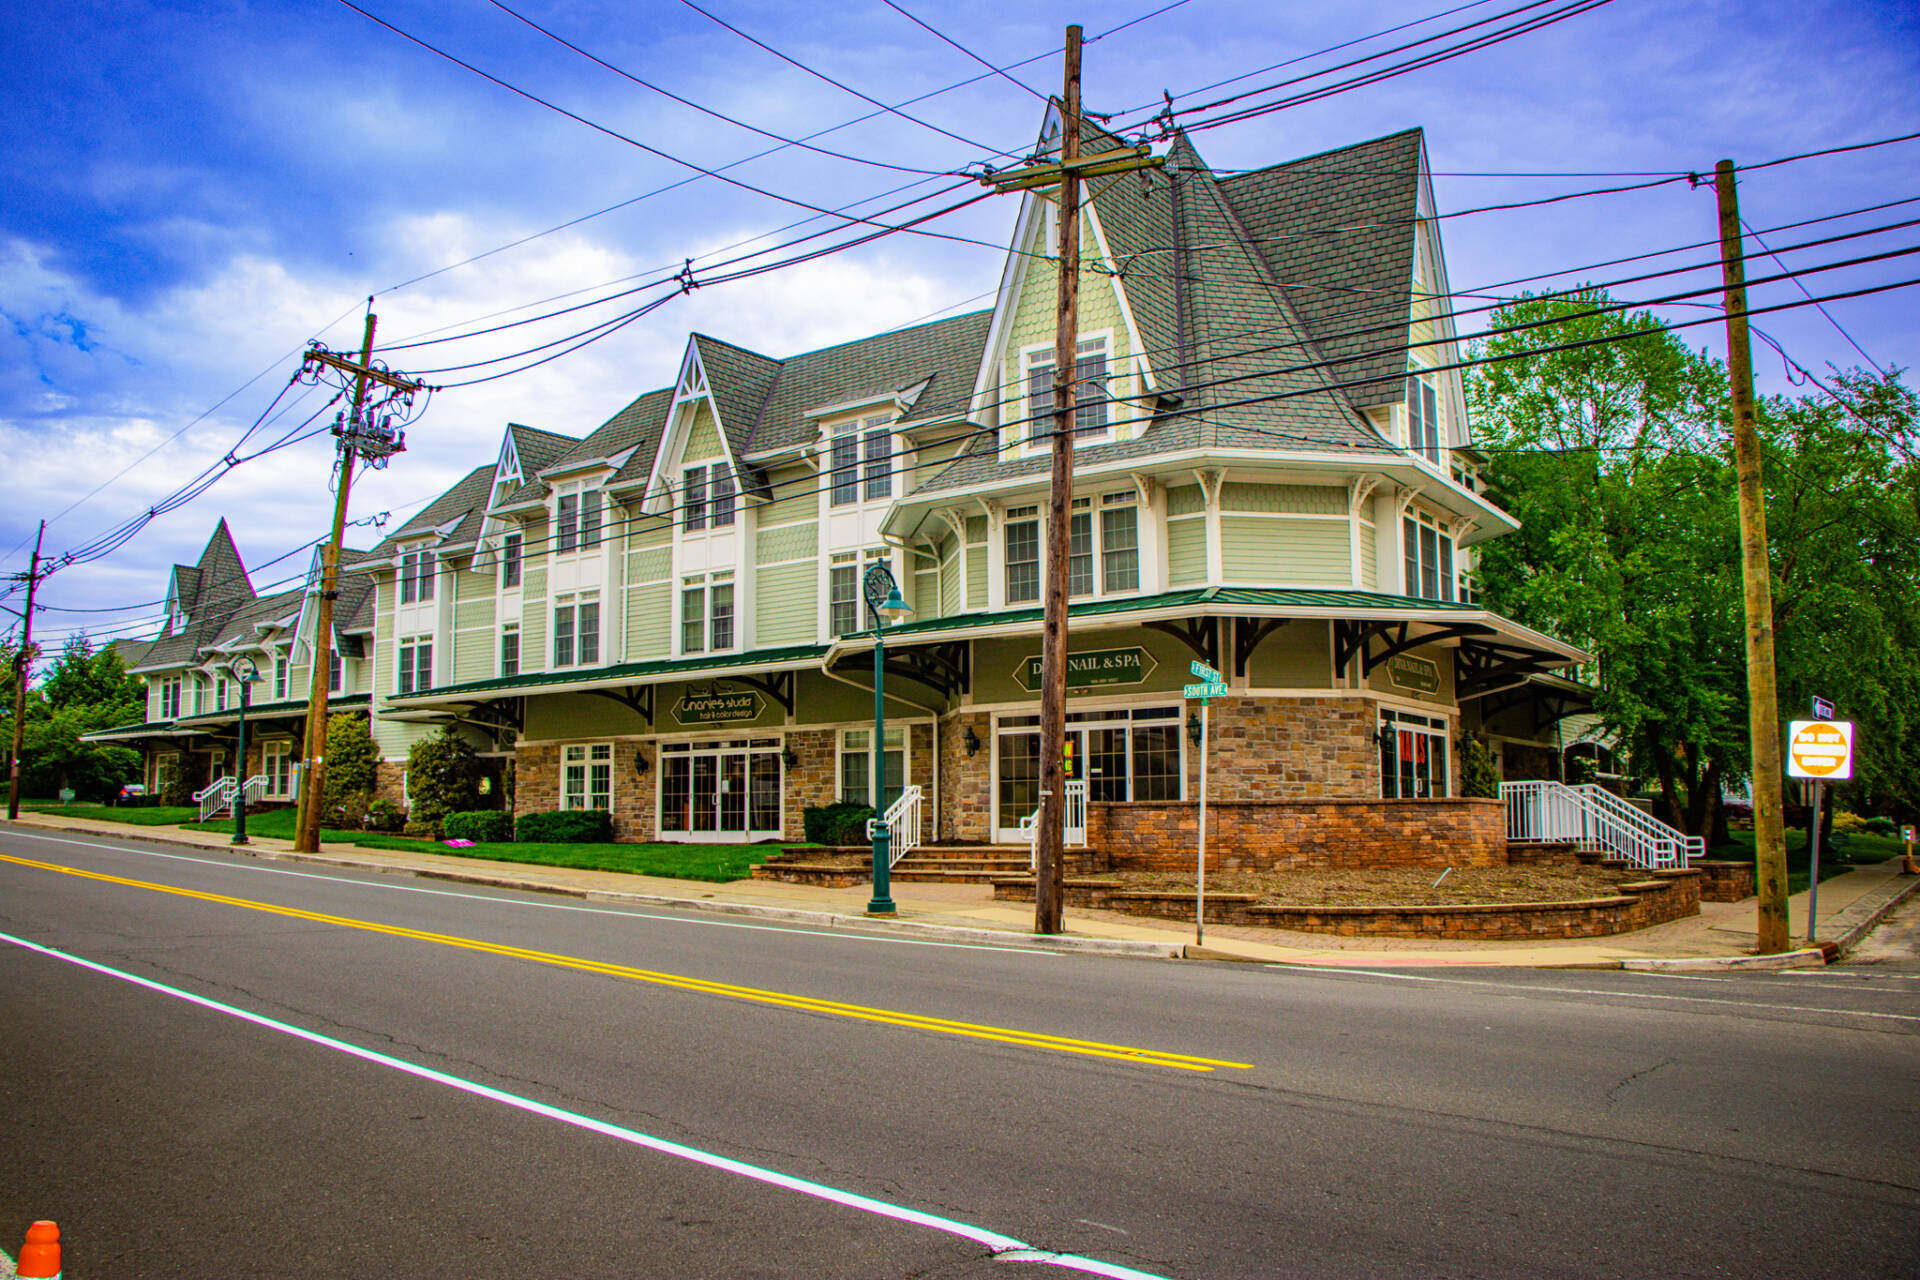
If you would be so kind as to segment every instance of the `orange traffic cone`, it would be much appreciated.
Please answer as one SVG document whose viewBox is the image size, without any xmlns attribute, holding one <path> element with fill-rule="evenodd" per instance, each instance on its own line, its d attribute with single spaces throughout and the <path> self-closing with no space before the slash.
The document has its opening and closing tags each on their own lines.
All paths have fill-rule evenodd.
<svg viewBox="0 0 1920 1280">
<path fill-rule="evenodd" d="M 59 1227 L 52 1220 L 35 1221 L 28 1229 L 25 1241 L 15 1266 L 15 1275 L 23 1280 L 59 1280 L 62 1268 Z"/>
</svg>

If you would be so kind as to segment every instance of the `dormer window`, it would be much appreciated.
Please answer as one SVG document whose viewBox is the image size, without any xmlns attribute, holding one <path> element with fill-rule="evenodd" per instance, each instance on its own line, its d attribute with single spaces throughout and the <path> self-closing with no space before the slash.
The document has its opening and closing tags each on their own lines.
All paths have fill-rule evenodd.
<svg viewBox="0 0 1920 1280">
<path fill-rule="evenodd" d="M 1074 430 L 1077 438 L 1103 436 L 1109 430 L 1110 406 L 1107 339 L 1103 337 L 1078 341 L 1076 350 Z M 1052 432 L 1055 360 L 1052 347 L 1028 352 L 1026 364 L 1028 422 L 1025 434 L 1028 439 L 1044 438 Z"/>
<path fill-rule="evenodd" d="M 851 505 L 863 501 L 883 500 L 892 497 L 894 440 L 890 414 L 877 414 L 838 423 L 832 429 L 830 448 L 831 480 L 831 506 Z"/>
<path fill-rule="evenodd" d="M 1440 448 L 1441 432 L 1438 390 L 1431 375 L 1415 374 L 1407 379 L 1406 398 L 1408 425 L 1408 448 L 1436 466 L 1440 464 Z"/>
<path fill-rule="evenodd" d="M 731 527 L 735 521 L 737 488 L 730 466 L 725 461 L 689 467 L 683 469 L 682 501 L 682 520 L 686 530 Z"/>
<path fill-rule="evenodd" d="M 559 494 L 556 506 L 556 552 L 565 554 L 597 548 L 600 544 L 603 515 L 601 495 L 598 489 L 576 490 Z"/>
<path fill-rule="evenodd" d="M 430 601 L 435 597 L 435 573 L 432 553 L 426 549 L 404 552 L 401 558 L 400 579 L 400 603 L 405 604 Z"/>
</svg>

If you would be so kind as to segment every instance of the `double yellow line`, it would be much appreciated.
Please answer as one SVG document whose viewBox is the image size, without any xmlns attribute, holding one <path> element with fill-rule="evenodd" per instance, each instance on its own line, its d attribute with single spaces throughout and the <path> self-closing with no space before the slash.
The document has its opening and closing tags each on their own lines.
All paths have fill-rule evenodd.
<svg viewBox="0 0 1920 1280">
<path fill-rule="evenodd" d="M 540 963 L 688 991 L 845 1018 L 1071 1054 L 1203 1072 L 1219 1068 L 1252 1069 L 1249 1064 L 925 1016 L 714 981 L 315 912 L 0 854 L 0 862 L 223 905 L 245 908 L 290 918 Z"/>
</svg>

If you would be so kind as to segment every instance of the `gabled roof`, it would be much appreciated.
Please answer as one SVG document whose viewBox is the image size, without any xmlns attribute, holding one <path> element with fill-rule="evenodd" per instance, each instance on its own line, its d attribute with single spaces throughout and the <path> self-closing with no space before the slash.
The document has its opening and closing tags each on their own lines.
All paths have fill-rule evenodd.
<svg viewBox="0 0 1920 1280">
<path fill-rule="evenodd" d="M 475 468 L 380 543 L 374 552 L 390 554 L 397 543 L 424 537 L 448 525 L 453 525 L 445 538 L 455 543 L 472 540 L 478 533 L 491 493 L 495 469 L 495 463 Z"/>
<path fill-rule="evenodd" d="M 782 373 L 782 362 L 697 332 L 690 337 L 707 379 L 707 386 L 726 438 L 726 444 L 735 459 L 739 459 L 746 451 L 765 402 Z"/>
<path fill-rule="evenodd" d="M 571 442 L 568 448 L 549 458 L 537 468 L 526 463 L 527 482 L 498 498 L 494 509 L 501 510 L 544 500 L 550 488 L 533 474 L 537 470 L 546 469 L 572 460 L 611 457 L 631 448 L 633 452 L 611 483 L 646 480 L 672 397 L 671 389 L 660 389 L 643 393 L 583 439 Z"/>
<path fill-rule="evenodd" d="M 580 442 L 578 438 L 510 422 L 507 429 L 515 455 L 519 462 L 523 480 L 556 462 Z"/>
</svg>

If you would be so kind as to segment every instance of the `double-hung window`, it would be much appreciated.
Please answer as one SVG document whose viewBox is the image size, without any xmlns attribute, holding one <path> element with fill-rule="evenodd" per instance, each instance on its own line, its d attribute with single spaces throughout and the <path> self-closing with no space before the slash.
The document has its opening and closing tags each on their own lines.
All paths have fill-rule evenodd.
<svg viewBox="0 0 1920 1280">
<path fill-rule="evenodd" d="M 1406 379 L 1406 400 L 1409 429 L 1408 448 L 1436 466 L 1440 463 L 1440 417 L 1438 391 L 1433 378 L 1429 375 L 1415 374 Z"/>
<path fill-rule="evenodd" d="M 160 718 L 170 720 L 178 718 L 181 713 L 181 691 L 182 683 L 179 678 L 173 678 L 162 682 L 160 692 Z"/>
<path fill-rule="evenodd" d="M 1074 430 L 1079 437 L 1103 435 L 1108 430 L 1110 397 L 1107 347 L 1105 338 L 1079 341 L 1076 348 Z M 1041 350 L 1027 356 L 1028 439 L 1044 438 L 1051 433 L 1054 402 L 1055 363 L 1053 350 Z"/>
<path fill-rule="evenodd" d="M 860 501 L 885 499 L 892 495 L 894 439 L 889 414 L 877 414 L 838 423 L 833 427 L 830 442 L 830 504 L 834 506 L 852 505 Z"/>
<path fill-rule="evenodd" d="M 727 651 L 735 645 L 734 610 L 734 586 L 730 572 L 694 575 L 682 579 L 681 649 L 683 654 Z"/>
<path fill-rule="evenodd" d="M 226 710 L 228 681 L 225 675 L 215 674 L 215 710 Z"/>
<path fill-rule="evenodd" d="M 432 684 L 432 637 L 420 636 L 401 639 L 398 649 L 398 692 L 403 695 L 429 689 Z"/>
<path fill-rule="evenodd" d="M 289 680 L 288 660 L 283 657 L 276 657 L 274 661 L 274 701 L 283 701 L 288 698 L 289 690 L 288 686 Z"/>
<path fill-rule="evenodd" d="M 872 774 L 871 729 L 842 731 L 839 756 L 841 800 L 848 803 L 871 804 Z M 906 742 L 904 726 L 886 729 L 883 746 L 884 796 L 880 809 L 898 798 L 904 785 L 906 770 Z"/>
<path fill-rule="evenodd" d="M 685 530 L 730 527 L 735 521 L 737 487 L 729 466 L 724 461 L 683 468 L 682 501 L 682 522 Z"/>
<path fill-rule="evenodd" d="M 329 649 L 329 662 L 328 685 L 329 692 L 340 692 L 344 685 L 344 670 L 343 663 L 340 653 L 334 649 Z"/>
<path fill-rule="evenodd" d="M 557 498 L 555 550 L 559 553 L 570 553 L 578 550 L 580 538 L 580 496 L 576 493 L 563 493 Z"/>
<path fill-rule="evenodd" d="M 1448 527 L 1440 524 L 1426 512 L 1409 511 L 1403 521 L 1403 555 L 1405 574 L 1405 594 L 1416 598 L 1450 601 L 1455 600 L 1454 543 Z"/>
<path fill-rule="evenodd" d="M 500 641 L 500 651 L 499 674 L 503 677 L 518 676 L 520 669 L 520 629 L 518 623 L 509 623 L 502 626 Z"/>
<path fill-rule="evenodd" d="M 567 745 L 563 750 L 561 808 L 571 810 L 610 809 L 612 801 L 612 776 L 613 750 L 610 743 Z"/>
<path fill-rule="evenodd" d="M 599 603 L 596 594 L 584 593 L 578 596 L 566 595 L 556 597 L 553 619 L 553 666 L 560 667 L 593 665 L 599 662 Z"/>
<path fill-rule="evenodd" d="M 504 535 L 502 542 L 501 567 L 501 585 L 504 590 L 521 586 L 522 576 L 523 534 L 517 532 Z"/>
<path fill-rule="evenodd" d="M 1139 589 L 1138 522 L 1134 495 L 1130 490 L 1100 495 L 1097 511 L 1093 496 L 1075 498 L 1070 511 L 1068 564 L 1070 595 L 1108 594 Z"/>
<path fill-rule="evenodd" d="M 400 603 L 405 604 L 429 601 L 434 598 L 434 572 L 432 552 L 423 549 L 404 553 L 401 558 L 400 583 Z"/>
<path fill-rule="evenodd" d="M 829 630 L 831 636 L 838 637 L 863 631 L 865 621 L 862 610 L 862 580 L 867 567 L 885 560 L 888 553 L 885 547 L 871 547 L 862 552 L 850 551 L 834 553 L 831 558 L 829 573 Z"/>
<path fill-rule="evenodd" d="M 1005 584 L 1006 600 L 1009 605 L 1037 601 L 1040 597 L 1040 526 L 1036 505 L 1008 509 L 1004 532 L 1005 552 Z"/>
</svg>

